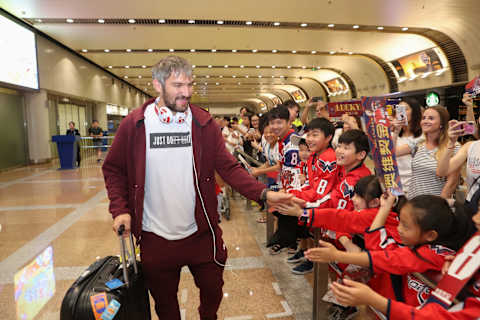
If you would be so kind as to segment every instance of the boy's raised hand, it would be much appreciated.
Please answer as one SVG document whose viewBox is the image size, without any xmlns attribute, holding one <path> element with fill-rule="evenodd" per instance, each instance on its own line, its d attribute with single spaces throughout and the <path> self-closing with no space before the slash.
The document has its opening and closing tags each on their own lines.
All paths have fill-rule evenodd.
<svg viewBox="0 0 480 320">
<path fill-rule="evenodd" d="M 387 191 L 387 192 L 382 195 L 380 199 L 380 207 L 387 208 L 390 210 L 394 205 L 397 198 L 390 192 Z"/>
<path fill-rule="evenodd" d="M 305 257 L 309 260 L 313 262 L 317 262 L 326 263 L 333 262 L 336 260 L 335 256 L 337 251 L 338 251 L 334 246 L 333 244 L 320 240 L 319 239 L 319 243 L 320 247 L 310 249 L 305 252 Z"/>
</svg>

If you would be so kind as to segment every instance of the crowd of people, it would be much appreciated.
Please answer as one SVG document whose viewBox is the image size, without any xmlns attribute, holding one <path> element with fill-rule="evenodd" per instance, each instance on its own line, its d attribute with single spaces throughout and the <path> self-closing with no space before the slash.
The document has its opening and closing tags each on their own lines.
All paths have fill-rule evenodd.
<svg viewBox="0 0 480 320">
<path fill-rule="evenodd" d="M 442 105 L 424 109 L 414 98 L 404 98 L 399 104 L 406 109 L 407 122 L 390 118 L 392 135 L 404 196 L 396 197 L 385 191 L 381 180 L 364 164 L 370 153 L 369 143 L 358 117 L 345 115 L 337 122 L 330 121 L 325 101 L 309 101 L 301 116 L 304 126 L 296 127 L 292 123 L 298 116 L 300 108 L 293 100 L 279 105 L 260 117 L 243 108 L 240 113 L 241 123 L 235 118 L 218 119 L 227 147 L 231 152 L 240 149 L 263 162 L 262 166 L 248 168 L 254 177 L 267 176 L 267 186 L 295 195 L 292 201 L 273 205 L 268 212 L 276 216 L 275 233 L 267 245 L 272 255 L 288 250 L 287 263 L 293 264 L 292 273 L 302 275 L 313 271 L 314 262 L 329 263 L 329 286 L 324 300 L 332 305 L 328 308 L 328 319 L 349 319 L 358 312 L 357 305 L 370 305 L 372 317 L 399 319 L 408 314 L 414 319 L 426 319 L 435 314 L 441 314 L 443 319 L 473 319 L 480 314 L 480 273 L 476 274 L 462 292 L 462 304 L 451 310 L 433 298 L 431 283 L 425 279 L 438 282 L 457 253 L 480 226 L 480 211 L 478 207 L 480 195 L 480 146 L 478 141 L 470 141 L 461 146 L 456 140 L 465 134 L 464 122 L 450 119 L 448 111 Z M 467 185 L 466 201 L 462 204 L 454 199 L 464 163 L 467 169 L 464 178 Z M 313 232 L 317 228 L 322 238 L 319 244 L 313 242 Z M 465 93 L 463 101 L 471 111 L 472 103 L 470 95 Z M 315 118 L 309 119 L 311 108 L 315 108 Z M 480 263 L 477 255 L 472 266 L 477 268 Z"/>
</svg>

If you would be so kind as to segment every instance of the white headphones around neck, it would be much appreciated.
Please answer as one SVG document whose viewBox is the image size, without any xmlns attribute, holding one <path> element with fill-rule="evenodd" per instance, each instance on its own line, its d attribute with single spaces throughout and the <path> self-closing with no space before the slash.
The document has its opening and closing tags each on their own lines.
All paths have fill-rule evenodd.
<svg viewBox="0 0 480 320">
<path fill-rule="evenodd" d="M 188 110 L 182 113 L 183 112 L 178 112 L 174 115 L 171 109 L 165 106 L 159 107 L 156 99 L 155 104 L 155 105 L 157 109 L 157 113 L 161 121 L 161 122 L 169 124 L 170 123 L 174 123 L 181 124 L 185 122 L 188 115 Z"/>
</svg>

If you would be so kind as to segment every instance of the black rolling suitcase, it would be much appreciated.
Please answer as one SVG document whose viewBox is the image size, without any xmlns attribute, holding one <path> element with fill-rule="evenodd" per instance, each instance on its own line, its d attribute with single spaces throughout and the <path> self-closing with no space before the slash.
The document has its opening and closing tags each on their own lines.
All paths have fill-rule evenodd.
<svg viewBox="0 0 480 320">
<path fill-rule="evenodd" d="M 130 233 L 130 243 L 131 253 L 128 259 L 125 241 L 122 235 L 123 231 L 122 225 L 119 231 L 121 247 L 121 258 L 114 256 L 109 256 L 98 260 L 87 268 L 83 274 L 78 278 L 68 290 L 62 302 L 60 316 L 60 320 L 83 320 L 108 319 L 122 320 L 126 319 L 133 320 L 151 320 L 151 315 L 148 291 L 144 284 L 140 262 L 136 261 L 132 235 Z M 117 308 L 116 315 L 112 316 Z"/>
</svg>

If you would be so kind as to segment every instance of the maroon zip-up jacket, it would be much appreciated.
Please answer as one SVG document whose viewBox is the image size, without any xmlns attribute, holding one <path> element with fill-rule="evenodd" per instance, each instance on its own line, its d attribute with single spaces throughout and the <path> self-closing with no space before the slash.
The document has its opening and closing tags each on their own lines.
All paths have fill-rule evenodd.
<svg viewBox="0 0 480 320">
<path fill-rule="evenodd" d="M 135 109 L 122 121 L 102 168 L 110 203 L 109 210 L 114 218 L 120 214 L 129 213 L 132 219 L 131 227 L 133 233 L 139 241 L 141 236 L 144 197 L 146 150 L 146 138 L 144 120 L 144 113 L 147 106 L 154 102 L 152 98 L 140 108 Z M 266 186 L 258 182 L 245 171 L 227 150 L 220 129 L 208 112 L 194 105 L 190 105 L 193 118 L 192 125 L 192 142 L 194 159 L 198 178 L 198 185 L 208 216 L 216 235 L 217 252 L 223 251 L 222 232 L 218 225 L 217 200 L 215 189 L 214 171 L 218 172 L 227 183 L 247 198 L 258 202 L 262 192 Z M 198 228 L 197 234 L 210 231 L 203 209 L 201 199 L 195 186 L 196 196 L 195 217 Z M 186 173 L 194 174 L 193 168 L 187 167 Z M 162 164 L 172 166 L 176 164 L 170 162 Z M 158 208 L 158 212 L 162 215 L 162 208 Z"/>
</svg>

